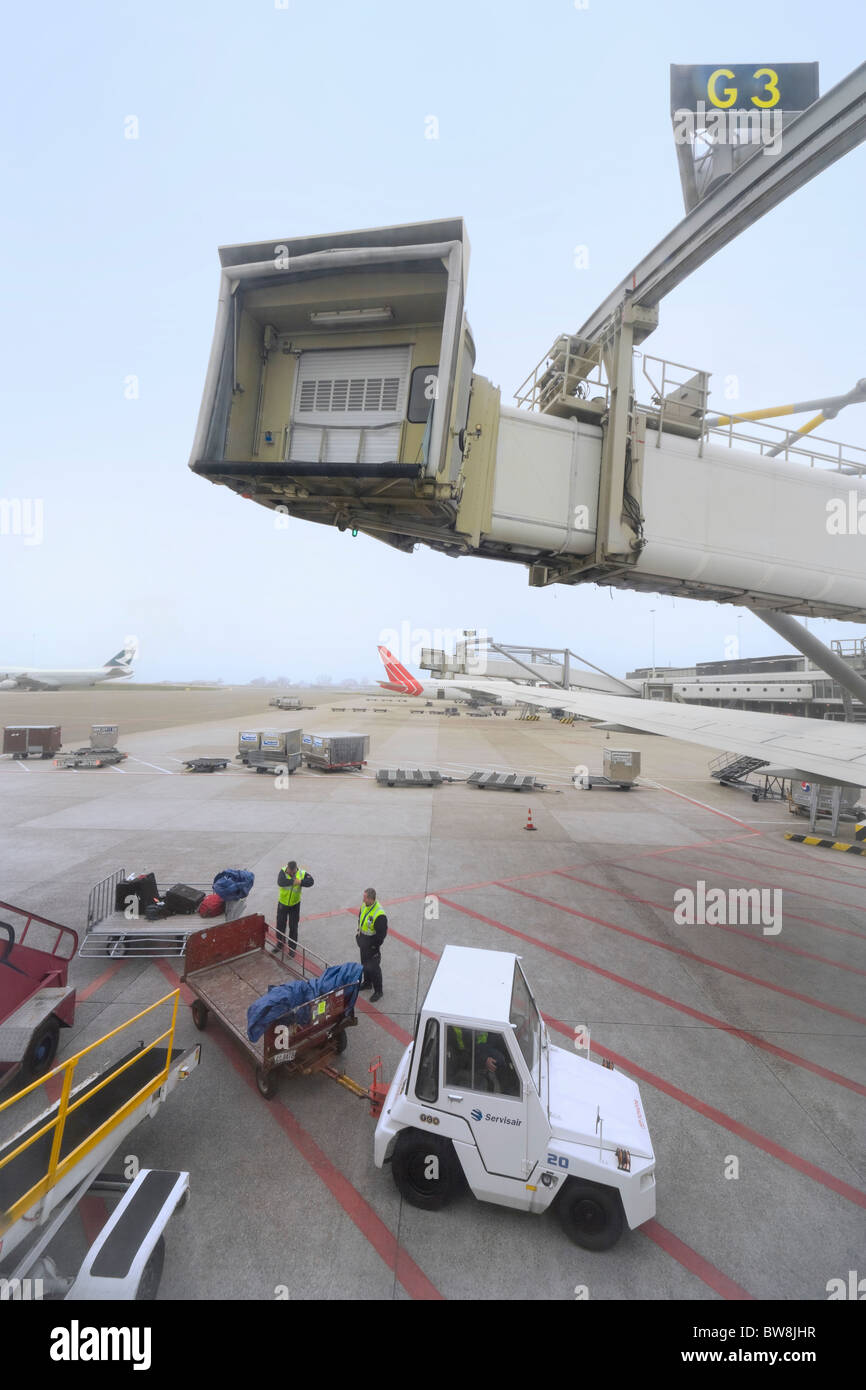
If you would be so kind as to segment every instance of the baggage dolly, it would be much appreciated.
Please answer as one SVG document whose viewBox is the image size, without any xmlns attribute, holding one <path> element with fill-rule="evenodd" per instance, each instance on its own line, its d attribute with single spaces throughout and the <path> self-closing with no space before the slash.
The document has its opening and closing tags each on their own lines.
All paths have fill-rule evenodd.
<svg viewBox="0 0 866 1390">
<path fill-rule="evenodd" d="M 345 984 L 303 1003 L 268 1025 L 261 1039 L 253 1043 L 247 1035 L 247 1009 L 274 985 L 318 978 L 329 965 L 306 947 L 277 946 L 274 951 L 266 948 L 268 926 L 262 914 L 252 914 L 215 927 L 209 926 L 191 935 L 187 943 L 183 980 L 195 996 L 192 1006 L 193 1023 L 200 1030 L 207 1028 L 211 1013 L 235 1039 L 255 1066 L 256 1081 L 260 1094 L 269 1101 L 275 1096 L 279 1070 L 292 1074 L 323 1073 L 374 1104 L 378 1095 L 378 1063 L 373 1068 L 374 1084 L 365 1089 L 329 1064 L 347 1049 L 347 1030 L 358 1023 L 354 1013 L 357 985 Z"/>
</svg>

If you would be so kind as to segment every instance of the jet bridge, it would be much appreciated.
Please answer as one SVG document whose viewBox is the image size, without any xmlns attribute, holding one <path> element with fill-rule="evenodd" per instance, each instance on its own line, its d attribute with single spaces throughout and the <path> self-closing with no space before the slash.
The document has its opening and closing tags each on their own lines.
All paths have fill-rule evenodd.
<svg viewBox="0 0 866 1390">
<path fill-rule="evenodd" d="M 408 553 L 420 542 L 451 556 L 474 555 L 527 566 L 530 585 L 593 583 L 740 604 L 790 615 L 866 619 L 866 571 L 861 554 L 866 503 L 866 451 L 748 420 L 710 415 L 708 373 L 634 352 L 657 325 L 659 301 L 697 266 L 796 189 L 866 137 L 866 65 L 862 65 L 790 123 L 777 159 L 755 154 L 717 184 L 611 294 L 576 334 L 560 334 L 516 394 L 517 408 L 502 403 L 499 388 L 474 371 L 475 349 L 465 313 L 469 245 L 461 218 L 223 248 L 215 334 L 190 465 L 196 473 L 283 514 L 371 536 Z"/>
<path fill-rule="evenodd" d="M 758 422 L 710 424 L 708 373 L 644 356 L 632 378 L 633 338 L 656 312 L 625 304 L 608 338 L 594 344 L 566 334 L 557 339 L 508 407 L 490 381 L 474 372 L 475 349 L 464 310 L 468 243 L 459 220 L 225 249 L 217 328 L 191 465 L 194 472 L 288 516 L 366 534 L 409 553 L 420 542 L 451 556 L 474 555 L 527 566 L 530 585 L 585 582 L 770 608 L 808 616 L 866 620 L 866 575 L 860 534 L 827 527 L 830 514 L 866 514 L 866 451 L 809 436 L 792 440 L 786 430 Z"/>
</svg>

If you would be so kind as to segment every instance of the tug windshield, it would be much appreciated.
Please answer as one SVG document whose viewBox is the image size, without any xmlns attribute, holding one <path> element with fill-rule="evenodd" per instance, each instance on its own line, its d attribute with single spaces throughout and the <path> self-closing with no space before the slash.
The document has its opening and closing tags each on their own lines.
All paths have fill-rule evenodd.
<svg viewBox="0 0 866 1390">
<path fill-rule="evenodd" d="M 509 1016 L 509 1020 L 514 1029 L 517 1042 L 531 1075 L 536 1088 L 540 1091 L 541 1023 L 534 1000 L 519 964 L 515 962 L 514 976 Z"/>
</svg>

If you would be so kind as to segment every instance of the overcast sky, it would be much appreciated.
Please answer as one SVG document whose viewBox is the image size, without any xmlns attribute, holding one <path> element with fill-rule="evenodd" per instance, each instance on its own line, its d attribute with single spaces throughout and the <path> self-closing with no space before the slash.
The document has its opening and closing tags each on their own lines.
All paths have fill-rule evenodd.
<svg viewBox="0 0 866 1390">
<path fill-rule="evenodd" d="M 187 466 L 213 330 L 220 245 L 464 215 L 472 248 L 467 307 L 477 346 L 476 370 L 502 387 L 504 404 L 560 332 L 573 330 L 684 213 L 668 105 L 670 63 L 819 61 L 823 93 L 863 58 L 866 12 L 860 0 L 649 4 L 636 0 L 439 0 L 431 6 L 374 0 L 151 0 L 147 2 L 18 8 L 6 15 L 4 277 L 2 497 L 42 507 L 42 535 L 0 534 L 3 604 L 0 664 L 93 665 L 111 657 L 128 633 L 140 638 L 139 679 L 378 676 L 374 647 L 385 629 L 428 636 L 479 627 L 499 641 L 566 645 L 615 673 L 652 661 L 653 608 L 659 665 L 723 657 L 727 638 L 739 632 L 743 656 L 782 650 L 781 642 L 744 609 L 583 587 L 529 590 L 524 568 L 436 555 L 422 548 L 407 557 L 376 542 L 296 521 L 276 530 L 272 513 L 191 475 Z M 845 391 L 865 374 L 863 264 L 866 150 L 860 146 L 740 237 L 666 299 L 647 351 L 713 372 L 713 407 L 724 409 L 724 377 L 737 376 L 742 409 Z M 854 406 L 823 433 L 866 447 L 866 406 Z M 857 627 L 815 622 L 822 637 L 861 635 Z M 575 246 L 588 248 L 588 267 L 575 269 Z"/>
</svg>

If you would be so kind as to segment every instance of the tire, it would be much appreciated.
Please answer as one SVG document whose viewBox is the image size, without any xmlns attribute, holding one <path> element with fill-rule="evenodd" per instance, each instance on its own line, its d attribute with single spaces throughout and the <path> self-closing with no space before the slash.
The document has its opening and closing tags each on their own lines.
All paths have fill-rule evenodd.
<svg viewBox="0 0 866 1390">
<path fill-rule="evenodd" d="M 256 1081 L 257 1087 L 261 1095 L 268 1101 L 272 1100 L 276 1093 L 277 1085 L 276 1074 L 274 1070 L 267 1072 L 260 1065 L 256 1067 Z"/>
<path fill-rule="evenodd" d="M 757 793 L 753 793 L 751 798 L 753 802 L 758 802 L 760 798 L 758 794 Z"/>
<path fill-rule="evenodd" d="M 398 1135 L 392 1161 L 392 1170 L 395 1183 L 401 1195 L 409 1204 L 423 1210 L 437 1211 L 449 1204 L 459 1190 L 460 1168 L 451 1142 L 441 1136 L 408 1129 Z M 427 1177 L 428 1160 L 435 1157 L 438 1161 L 438 1176 Z"/>
<path fill-rule="evenodd" d="M 589 1182 L 570 1180 L 566 1185 L 557 1205 L 559 1220 L 565 1232 L 574 1243 L 587 1250 L 602 1251 L 609 1249 L 620 1239 L 624 1224 L 622 1205 L 618 1190 Z"/>
<path fill-rule="evenodd" d="M 196 999 L 191 1006 L 192 1016 L 194 1026 L 200 1031 L 204 1031 L 208 1023 L 209 1010 L 200 1000 Z"/>
<path fill-rule="evenodd" d="M 136 1301 L 155 1301 L 163 1270 L 165 1255 L 165 1243 L 164 1236 L 160 1236 L 144 1268 L 135 1297 Z"/>
<path fill-rule="evenodd" d="M 338 1055 L 342 1055 L 347 1050 L 348 1042 L 348 1038 L 347 1031 L 344 1029 L 338 1033 L 336 1040 L 336 1050 Z"/>
<path fill-rule="evenodd" d="M 51 1016 L 42 1023 L 32 1037 L 23 1061 L 23 1067 L 30 1076 L 38 1076 L 49 1069 L 57 1052 L 59 1041 L 60 1025 L 55 1017 Z"/>
</svg>

